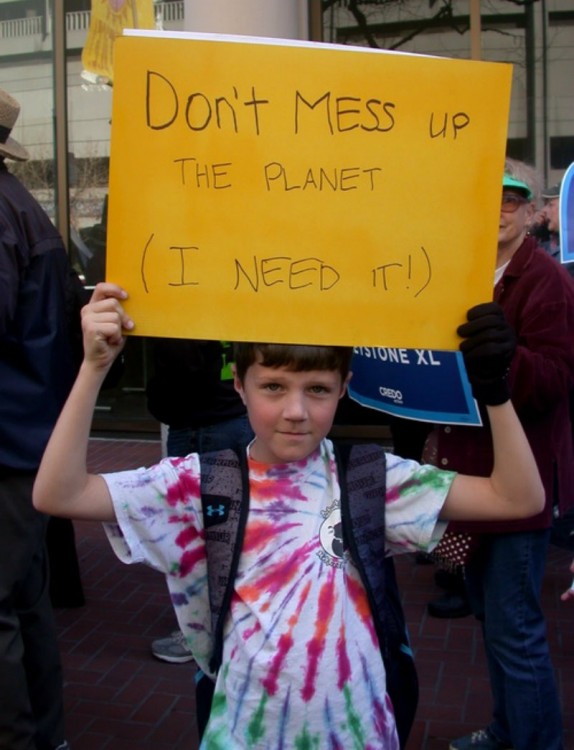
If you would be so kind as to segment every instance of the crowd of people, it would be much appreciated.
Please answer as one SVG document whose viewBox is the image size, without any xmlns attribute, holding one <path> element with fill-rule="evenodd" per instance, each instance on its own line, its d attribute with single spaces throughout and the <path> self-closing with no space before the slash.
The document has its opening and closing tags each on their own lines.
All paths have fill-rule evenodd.
<svg viewBox="0 0 574 750">
<path fill-rule="evenodd" d="M 574 506 L 574 452 L 571 414 L 574 380 L 574 280 L 559 261 L 559 185 L 542 191 L 533 167 L 508 158 L 504 170 L 493 297 L 470 309 L 457 329 L 467 374 L 482 417 L 482 427 L 410 425 L 394 420 L 395 451 L 363 453 L 359 524 L 348 508 L 337 448 L 328 436 L 345 400 L 352 367 L 352 348 L 164 339 L 154 341 L 153 375 L 147 385 L 148 410 L 166 429 L 165 458 L 156 466 L 106 475 L 89 475 L 85 461 L 96 398 L 136 324 L 123 309 L 130 290 L 101 281 L 87 302 L 57 230 L 32 195 L 9 171 L 4 160 L 27 161 L 29 152 L 10 135 L 20 111 L 16 99 L 0 91 L 0 649 L 0 747 L 12 750 L 66 750 L 62 674 L 52 610 L 46 530 L 49 518 L 103 521 L 112 549 L 123 563 L 144 563 L 164 573 L 173 605 L 177 629 L 150 645 L 154 657 L 175 663 L 195 662 L 205 677 L 197 697 L 203 747 L 397 749 L 405 744 L 399 736 L 383 658 L 386 640 L 377 606 L 376 563 L 365 540 L 379 538 L 387 555 L 411 553 L 436 560 L 449 535 L 468 535 L 471 552 L 447 581 L 466 608 L 453 612 L 447 599 L 436 611 L 440 617 L 474 615 L 481 624 L 493 709 L 489 725 L 450 742 L 450 750 L 564 750 L 561 711 L 540 597 L 553 524 Z M 206 537 L 216 538 L 232 569 L 223 600 L 215 605 Z M 204 467 L 213 451 L 216 475 L 229 494 L 210 495 Z M 230 455 L 237 455 L 245 479 L 236 487 L 230 473 Z M 378 514 L 369 512 L 374 492 L 382 493 Z M 383 477 L 371 478 L 374 461 L 385 466 Z M 225 525 L 233 521 L 238 535 L 230 539 Z M 574 586 L 562 594 L 564 602 L 574 598 Z"/>
</svg>

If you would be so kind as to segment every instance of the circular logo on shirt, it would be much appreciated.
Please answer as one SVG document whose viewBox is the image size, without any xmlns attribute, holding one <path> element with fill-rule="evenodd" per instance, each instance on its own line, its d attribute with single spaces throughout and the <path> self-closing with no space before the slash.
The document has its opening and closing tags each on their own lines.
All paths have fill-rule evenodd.
<svg viewBox="0 0 574 750">
<path fill-rule="evenodd" d="M 320 559 L 325 563 L 334 567 L 342 567 L 344 563 L 344 549 L 342 527 L 340 507 L 337 505 L 330 508 L 322 513 L 324 519 L 319 531 L 319 535 L 321 547 L 319 554 Z"/>
</svg>

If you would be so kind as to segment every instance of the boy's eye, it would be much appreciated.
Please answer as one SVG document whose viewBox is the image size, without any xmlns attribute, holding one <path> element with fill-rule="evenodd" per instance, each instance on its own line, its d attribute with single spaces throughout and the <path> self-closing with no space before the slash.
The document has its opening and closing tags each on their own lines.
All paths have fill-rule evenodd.
<svg viewBox="0 0 574 750">
<path fill-rule="evenodd" d="M 325 394 L 330 392 L 329 388 L 323 385 L 314 385 L 309 389 L 311 393 L 316 394 Z"/>
<path fill-rule="evenodd" d="M 280 390 L 281 387 L 279 383 L 271 382 L 263 385 L 263 388 L 272 392 L 276 392 L 276 391 Z"/>
</svg>

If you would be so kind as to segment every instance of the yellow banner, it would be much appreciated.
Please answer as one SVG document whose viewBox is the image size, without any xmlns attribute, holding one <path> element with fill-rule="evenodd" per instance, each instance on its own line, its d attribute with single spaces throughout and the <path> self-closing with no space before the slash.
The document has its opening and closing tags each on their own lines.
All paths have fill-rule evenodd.
<svg viewBox="0 0 574 750">
<path fill-rule="evenodd" d="M 113 68 L 113 52 L 115 39 L 122 34 L 124 29 L 154 29 L 155 23 L 153 4 L 153 0 L 92 0 L 91 9 L 90 24 L 84 48 L 82 52 L 82 64 L 84 69 L 105 79 L 111 83 L 114 77 Z"/>
<path fill-rule="evenodd" d="M 455 329 L 472 305 L 492 298 L 511 79 L 510 65 L 436 58 L 326 45 L 294 44 L 228 37 L 152 34 L 117 39 L 113 107 L 107 277 L 130 291 L 128 310 L 135 320 L 137 334 L 213 339 L 424 348 L 456 348 Z"/>
</svg>

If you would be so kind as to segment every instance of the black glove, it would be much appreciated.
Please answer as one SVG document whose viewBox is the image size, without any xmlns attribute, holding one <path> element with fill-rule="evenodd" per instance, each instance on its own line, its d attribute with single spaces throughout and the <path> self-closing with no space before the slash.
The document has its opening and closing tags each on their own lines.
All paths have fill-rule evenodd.
<svg viewBox="0 0 574 750">
<path fill-rule="evenodd" d="M 457 333 L 464 339 L 460 345 L 474 398 L 485 405 L 499 405 L 509 400 L 510 396 L 506 378 L 516 349 L 516 337 L 514 331 L 506 321 L 503 310 L 497 302 L 478 304 L 467 312 L 467 322 L 457 328 Z"/>
</svg>

